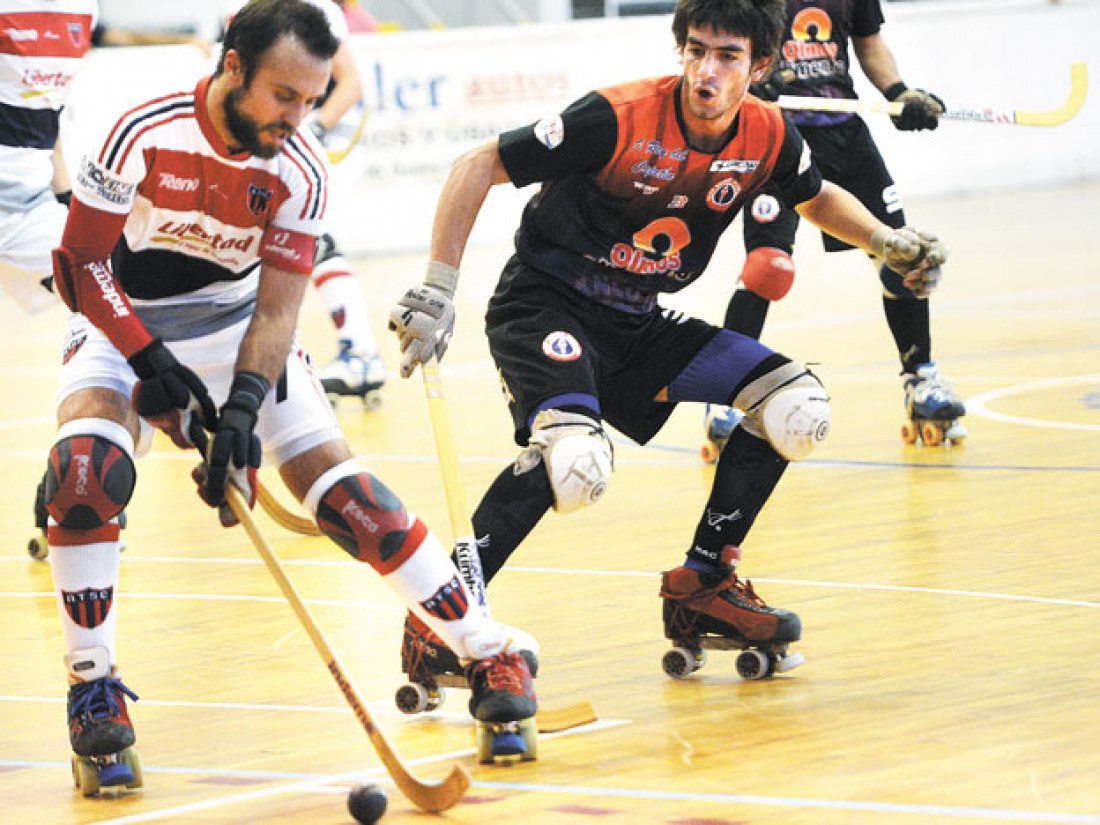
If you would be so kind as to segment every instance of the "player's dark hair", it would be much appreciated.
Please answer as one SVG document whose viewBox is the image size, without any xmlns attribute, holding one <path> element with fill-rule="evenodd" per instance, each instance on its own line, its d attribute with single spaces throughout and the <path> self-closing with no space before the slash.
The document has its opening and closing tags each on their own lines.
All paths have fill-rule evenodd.
<svg viewBox="0 0 1100 825">
<path fill-rule="evenodd" d="M 258 69 L 264 53 L 283 36 L 289 34 L 296 38 L 312 56 L 331 60 L 340 45 L 333 33 L 324 12 L 316 6 L 304 0 L 251 0 L 232 19 L 225 33 L 222 51 L 215 75 L 221 75 L 224 69 L 225 54 L 234 49 L 240 57 L 245 84 L 249 85 Z"/>
<path fill-rule="evenodd" d="M 774 56 L 778 51 L 787 26 L 785 0 L 680 0 L 673 16 L 672 29 L 678 47 L 682 49 L 687 44 L 688 27 L 711 28 L 718 32 L 750 38 L 753 59 Z"/>
</svg>

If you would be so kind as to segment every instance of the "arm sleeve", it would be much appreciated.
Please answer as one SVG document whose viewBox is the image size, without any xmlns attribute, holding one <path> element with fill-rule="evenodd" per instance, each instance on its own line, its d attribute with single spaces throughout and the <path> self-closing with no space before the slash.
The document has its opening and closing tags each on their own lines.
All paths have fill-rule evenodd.
<svg viewBox="0 0 1100 825">
<path fill-rule="evenodd" d="M 559 114 L 544 118 L 532 124 L 503 133 L 498 140 L 500 158 L 513 184 L 519 188 L 535 182 L 563 176 L 567 174 L 592 172 L 605 166 L 612 159 L 618 136 L 617 118 L 609 101 L 594 91 L 572 104 Z"/>
<path fill-rule="evenodd" d="M 820 191 L 822 184 L 822 175 L 814 162 L 809 148 L 796 128 L 784 115 L 786 123 L 784 141 L 771 176 L 771 180 L 780 199 L 787 207 L 793 209 L 796 205 L 812 198 Z"/>
<path fill-rule="evenodd" d="M 856 5 L 853 14 L 850 35 L 856 37 L 865 37 L 873 35 L 879 32 L 884 22 L 884 18 L 879 0 L 860 0 Z"/>
<path fill-rule="evenodd" d="M 306 130 L 301 130 L 285 151 L 280 174 L 290 195 L 283 201 L 261 239 L 259 254 L 262 261 L 278 268 L 299 274 L 308 275 L 312 272 L 317 240 L 323 232 L 322 224 L 328 196 L 327 185 L 329 166 L 324 151 L 315 137 Z"/>
</svg>

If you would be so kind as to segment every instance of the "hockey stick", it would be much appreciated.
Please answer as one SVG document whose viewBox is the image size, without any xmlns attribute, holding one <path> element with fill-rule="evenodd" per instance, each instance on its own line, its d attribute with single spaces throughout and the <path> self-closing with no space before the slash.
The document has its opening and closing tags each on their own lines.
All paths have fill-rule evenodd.
<svg viewBox="0 0 1100 825">
<path fill-rule="evenodd" d="M 364 102 L 360 117 L 354 132 L 346 146 L 338 150 L 332 151 L 327 151 L 330 164 L 334 165 L 338 164 L 348 156 L 358 143 L 364 132 L 370 113 L 369 107 Z"/>
<path fill-rule="evenodd" d="M 431 812 L 445 811 L 458 803 L 465 794 L 470 782 L 470 777 L 461 765 L 455 764 L 447 778 L 435 783 L 425 782 L 414 776 L 405 766 L 374 721 L 360 695 L 348 677 L 306 605 L 301 599 L 274 552 L 256 525 L 249 507 L 236 487 L 231 483 L 226 485 L 226 497 L 228 503 L 301 623 L 369 738 L 371 743 L 390 776 L 407 798 L 421 809 Z"/>
<path fill-rule="evenodd" d="M 464 489 L 462 485 L 448 405 L 437 360 L 433 359 L 421 364 L 421 369 L 431 422 L 453 536 L 456 540 L 464 536 L 473 536 L 474 532 L 468 514 Z M 586 701 L 558 709 L 539 709 L 536 715 L 536 723 L 540 732 L 555 732 L 597 721 L 597 716 L 591 704 Z"/>
<path fill-rule="evenodd" d="M 308 518 L 294 513 L 287 509 L 266 486 L 257 480 L 257 499 L 263 511 L 280 526 L 292 532 L 306 536 L 319 536 L 323 534 L 314 521 Z"/>
<path fill-rule="evenodd" d="M 1069 95 L 1058 108 L 1046 111 L 1033 111 L 992 108 L 947 108 L 938 118 L 972 122 L 1024 126 L 1052 127 L 1066 123 L 1079 112 L 1085 101 L 1087 90 L 1087 70 L 1084 61 L 1071 65 L 1071 87 Z M 780 108 L 788 110 L 833 112 L 864 114 L 883 114 L 899 116 L 905 105 L 898 101 L 888 103 L 846 99 L 821 98 L 781 95 L 776 102 Z"/>
</svg>

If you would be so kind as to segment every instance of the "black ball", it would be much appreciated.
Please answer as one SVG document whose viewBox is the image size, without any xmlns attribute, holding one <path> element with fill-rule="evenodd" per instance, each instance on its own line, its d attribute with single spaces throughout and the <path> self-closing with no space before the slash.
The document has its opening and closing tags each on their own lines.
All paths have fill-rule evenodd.
<svg viewBox="0 0 1100 825">
<path fill-rule="evenodd" d="M 363 825 L 372 825 L 383 816 L 387 808 L 388 798 L 385 790 L 378 785 L 372 783 L 354 787 L 348 797 L 348 809 L 355 820 Z"/>
</svg>

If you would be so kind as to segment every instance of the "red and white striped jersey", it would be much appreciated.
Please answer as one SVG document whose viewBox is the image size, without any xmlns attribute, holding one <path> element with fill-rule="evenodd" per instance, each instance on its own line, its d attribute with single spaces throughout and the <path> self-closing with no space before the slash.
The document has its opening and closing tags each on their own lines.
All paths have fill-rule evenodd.
<svg viewBox="0 0 1100 825">
<path fill-rule="evenodd" d="M 98 12 L 96 0 L 0 0 L 0 210 L 23 211 L 33 207 L 38 200 L 49 196 L 53 170 L 50 157 L 58 137 L 59 115 L 67 88 L 90 44 Z"/>
<path fill-rule="evenodd" d="M 291 272 L 310 274 L 327 198 L 328 163 L 323 149 L 307 128 L 295 134 L 276 157 L 265 159 L 244 152 L 232 153 L 215 131 L 205 102 L 209 78 L 204 78 L 193 91 L 163 96 L 125 112 L 110 132 L 97 156 L 83 157 L 75 176 L 74 196 L 86 206 L 127 217 L 122 239 L 113 253 L 114 274 L 131 298 L 152 300 L 195 295 L 235 300 L 255 290 L 261 261 Z"/>
</svg>

